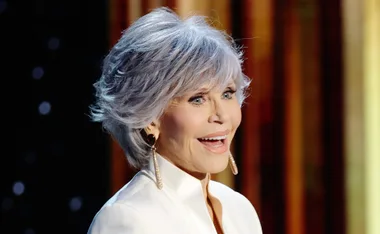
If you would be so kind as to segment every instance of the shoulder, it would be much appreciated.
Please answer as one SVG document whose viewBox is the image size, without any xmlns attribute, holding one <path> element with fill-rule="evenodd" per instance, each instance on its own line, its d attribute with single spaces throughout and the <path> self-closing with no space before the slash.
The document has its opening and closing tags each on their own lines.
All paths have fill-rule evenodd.
<svg viewBox="0 0 380 234">
<path fill-rule="evenodd" d="M 153 197 L 157 196 L 157 191 L 156 186 L 154 182 L 152 182 L 151 178 L 141 171 L 134 176 L 130 182 L 129 182 L 113 195 L 105 204 L 105 206 L 108 205 L 114 204 L 114 203 L 134 206 L 137 204 L 142 205 L 146 203 L 146 201 L 154 201 Z"/>
<path fill-rule="evenodd" d="M 92 222 L 88 231 L 88 234 L 103 234 L 111 232 L 116 234 L 119 233 L 148 233 L 141 230 L 137 230 L 137 228 L 145 227 L 143 225 L 139 225 L 143 220 L 139 213 L 133 207 L 116 202 L 115 203 L 109 204 L 104 205 L 95 216 Z"/>
<path fill-rule="evenodd" d="M 214 181 L 210 181 L 210 191 L 212 195 L 219 199 L 223 207 L 227 212 L 231 214 L 231 217 L 236 218 L 235 222 L 242 226 L 247 226 L 249 230 L 256 230 L 255 234 L 256 233 L 262 233 L 260 221 L 256 210 L 250 201 L 242 194 L 221 183 Z"/>
<path fill-rule="evenodd" d="M 149 225 L 146 225 L 146 217 L 142 216 L 152 212 L 145 212 L 148 208 L 149 205 L 147 201 L 153 200 L 147 197 L 152 196 L 152 191 L 154 191 L 154 184 L 150 182 L 149 178 L 138 173 L 133 179 L 110 198 L 97 213 L 94 217 L 87 234 L 126 233 L 134 234 L 137 233 L 152 233 L 153 230 L 149 230 Z"/>
</svg>

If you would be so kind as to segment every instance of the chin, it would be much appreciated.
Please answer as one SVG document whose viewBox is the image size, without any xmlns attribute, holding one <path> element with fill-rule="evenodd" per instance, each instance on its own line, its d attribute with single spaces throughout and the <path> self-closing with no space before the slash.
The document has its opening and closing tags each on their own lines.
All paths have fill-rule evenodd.
<svg viewBox="0 0 380 234">
<path fill-rule="evenodd" d="M 223 157 L 223 160 L 218 160 L 213 163 L 209 163 L 211 164 L 206 168 L 208 173 L 215 174 L 217 174 L 225 170 L 228 165 L 228 155 L 225 157 Z"/>
</svg>

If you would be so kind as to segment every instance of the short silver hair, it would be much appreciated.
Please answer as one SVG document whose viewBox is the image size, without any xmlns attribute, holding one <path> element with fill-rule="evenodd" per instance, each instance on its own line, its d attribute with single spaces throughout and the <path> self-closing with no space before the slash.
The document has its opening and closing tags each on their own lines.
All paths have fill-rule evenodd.
<svg viewBox="0 0 380 234">
<path fill-rule="evenodd" d="M 154 10 L 138 19 L 127 29 L 123 33 L 119 40 L 110 51 L 103 61 L 102 74 L 100 78 L 94 85 L 96 89 L 96 102 L 90 107 L 92 120 L 102 123 L 103 128 L 108 131 L 124 150 L 129 164 L 138 170 L 149 163 L 150 148 L 141 132 L 146 127 L 155 120 L 159 119 L 171 101 L 206 84 L 210 87 L 218 87 L 225 88 L 232 79 L 237 86 L 237 97 L 241 106 L 246 96 L 246 89 L 251 81 L 242 73 L 242 53 L 230 36 L 207 23 L 206 17 L 194 15 L 183 20 L 171 10 L 165 6 Z"/>
</svg>

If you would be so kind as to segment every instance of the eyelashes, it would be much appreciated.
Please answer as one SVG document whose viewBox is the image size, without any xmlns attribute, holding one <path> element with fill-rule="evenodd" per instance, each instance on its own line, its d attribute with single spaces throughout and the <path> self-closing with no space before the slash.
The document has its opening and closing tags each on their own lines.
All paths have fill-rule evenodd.
<svg viewBox="0 0 380 234">
<path fill-rule="evenodd" d="M 200 104 L 202 104 L 205 100 L 206 93 L 199 93 L 196 95 L 191 97 L 188 101 L 188 102 L 199 105 Z"/>
<path fill-rule="evenodd" d="M 197 93 L 197 94 L 189 98 L 188 102 L 193 104 L 196 105 L 200 105 L 204 103 L 207 99 L 208 92 L 200 92 L 202 93 Z M 236 89 L 234 89 L 230 87 L 228 87 L 222 94 L 222 99 L 226 99 L 227 100 L 232 99 L 235 93 L 236 93 Z"/>
<path fill-rule="evenodd" d="M 223 93 L 223 97 L 226 99 L 232 99 L 234 94 L 236 93 L 236 89 L 229 88 Z"/>
</svg>

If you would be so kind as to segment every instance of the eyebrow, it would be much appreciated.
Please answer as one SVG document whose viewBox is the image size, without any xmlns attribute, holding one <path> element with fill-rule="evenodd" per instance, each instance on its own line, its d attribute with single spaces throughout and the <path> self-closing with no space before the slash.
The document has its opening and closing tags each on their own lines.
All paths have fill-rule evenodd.
<svg viewBox="0 0 380 234">
<path fill-rule="evenodd" d="M 196 90 L 196 93 L 200 93 L 205 94 L 210 92 L 210 89 L 208 88 L 203 88 Z"/>
<path fill-rule="evenodd" d="M 234 86 L 236 86 L 236 83 L 233 81 L 232 81 L 228 83 L 227 87 Z"/>
<path fill-rule="evenodd" d="M 209 93 L 211 89 L 209 88 L 201 88 L 197 90 L 193 93 L 200 94 L 207 94 Z M 236 86 L 234 82 L 230 82 L 225 88 L 235 87 Z"/>
</svg>

